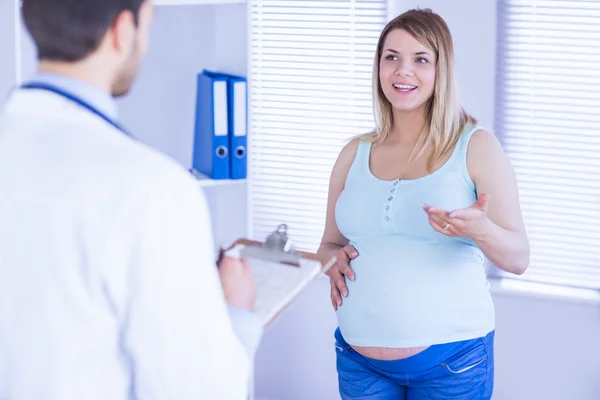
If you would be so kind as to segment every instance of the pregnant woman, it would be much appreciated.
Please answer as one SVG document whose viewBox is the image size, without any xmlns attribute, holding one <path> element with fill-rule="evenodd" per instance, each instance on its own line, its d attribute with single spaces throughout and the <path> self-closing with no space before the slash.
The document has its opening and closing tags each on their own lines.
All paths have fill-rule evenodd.
<svg viewBox="0 0 600 400">
<path fill-rule="evenodd" d="M 342 399 L 466 399 L 490 399 L 493 391 L 494 373 L 493 350 L 495 315 L 483 264 L 486 257 L 498 267 L 511 273 L 522 274 L 529 264 L 529 246 L 520 210 L 515 176 L 509 161 L 495 136 L 478 125 L 476 120 L 464 110 L 458 99 L 455 83 L 453 42 L 448 27 L 442 18 L 429 10 L 411 10 L 390 21 L 381 34 L 376 52 L 373 74 L 374 106 L 378 125 L 373 132 L 353 140 L 342 149 L 331 174 L 326 225 L 319 253 L 338 256 L 338 263 L 329 271 L 332 303 L 336 310 L 339 327 L 335 332 L 339 388 Z M 474 47 L 472 54 L 475 60 L 478 52 Z"/>
</svg>

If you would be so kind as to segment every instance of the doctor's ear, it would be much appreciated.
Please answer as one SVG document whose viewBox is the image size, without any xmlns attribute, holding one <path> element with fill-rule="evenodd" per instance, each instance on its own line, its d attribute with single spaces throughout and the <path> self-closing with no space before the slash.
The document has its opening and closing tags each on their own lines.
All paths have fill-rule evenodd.
<svg viewBox="0 0 600 400">
<path fill-rule="evenodd" d="M 136 39 L 138 27 L 138 22 L 132 11 L 127 10 L 123 10 L 116 17 L 107 35 L 108 44 L 117 54 L 127 56 L 132 52 Z"/>
</svg>

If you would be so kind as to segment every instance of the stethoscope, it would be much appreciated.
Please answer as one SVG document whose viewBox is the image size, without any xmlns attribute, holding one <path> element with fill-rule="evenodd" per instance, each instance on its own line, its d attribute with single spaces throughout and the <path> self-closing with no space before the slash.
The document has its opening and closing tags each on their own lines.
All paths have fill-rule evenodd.
<svg viewBox="0 0 600 400">
<path fill-rule="evenodd" d="M 127 131 L 117 122 L 95 107 L 79 97 L 73 94 L 55 86 L 44 83 L 36 82 L 30 82 L 20 86 L 20 89 L 35 89 L 48 91 L 61 96 L 75 103 L 103 120 L 124 134 L 132 138 L 136 138 Z M 189 172 L 196 176 L 196 172 L 190 168 Z"/>
<path fill-rule="evenodd" d="M 79 97 L 73 94 L 55 86 L 44 83 L 36 82 L 30 82 L 32 83 L 27 83 L 20 86 L 21 89 L 36 89 L 48 91 L 61 96 L 73 102 L 82 107 L 91 113 L 102 119 L 106 122 L 126 135 L 134 137 L 126 131 L 120 124 L 95 107 Z"/>
</svg>

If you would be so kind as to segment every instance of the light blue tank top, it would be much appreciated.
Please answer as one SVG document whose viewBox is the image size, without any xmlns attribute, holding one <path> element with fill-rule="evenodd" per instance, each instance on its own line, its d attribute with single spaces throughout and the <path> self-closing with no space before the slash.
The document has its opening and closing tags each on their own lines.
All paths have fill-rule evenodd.
<svg viewBox="0 0 600 400">
<path fill-rule="evenodd" d="M 425 346 L 482 337 L 494 329 L 494 309 L 483 264 L 484 255 L 470 239 L 449 237 L 435 231 L 430 225 L 422 206 L 428 204 L 448 210 L 470 207 L 477 199 L 476 190 L 467 170 L 466 157 L 468 143 L 472 135 L 480 127 L 468 125 L 447 162 L 433 173 L 414 180 L 380 180 L 372 174 L 369 167 L 371 143 L 360 142 L 343 190 L 336 204 L 335 217 L 339 230 L 360 253 L 350 264 L 356 276 L 355 281 L 347 280 L 349 295 L 337 312 L 338 323 L 345 340 L 352 345 L 395 348 Z"/>
</svg>

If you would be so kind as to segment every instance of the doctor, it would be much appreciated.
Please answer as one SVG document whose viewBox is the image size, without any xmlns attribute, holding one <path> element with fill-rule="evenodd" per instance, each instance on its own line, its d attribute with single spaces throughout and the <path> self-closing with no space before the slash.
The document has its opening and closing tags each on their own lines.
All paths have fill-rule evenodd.
<svg viewBox="0 0 600 400">
<path fill-rule="evenodd" d="M 205 201 L 193 178 L 179 165 L 129 136 L 119 125 L 114 98 L 128 93 L 148 44 L 153 8 L 151 0 L 22 0 L 23 19 L 37 47 L 40 73 L 12 94 L 0 116 L 0 399 L 22 400 L 167 399 L 245 399 L 253 356 L 264 329 L 253 313 L 254 289 L 248 267 L 237 261 L 225 258 L 218 270 L 215 265 L 209 217 Z"/>
</svg>

